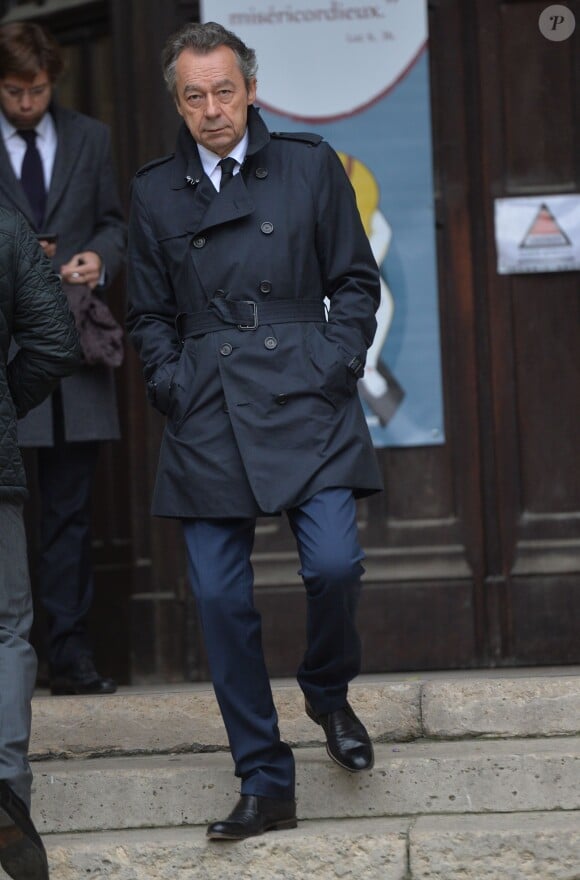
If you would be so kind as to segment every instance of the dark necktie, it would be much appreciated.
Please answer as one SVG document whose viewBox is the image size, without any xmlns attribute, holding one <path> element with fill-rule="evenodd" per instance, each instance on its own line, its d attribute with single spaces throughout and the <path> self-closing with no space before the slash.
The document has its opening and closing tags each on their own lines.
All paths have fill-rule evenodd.
<svg viewBox="0 0 580 880">
<path fill-rule="evenodd" d="M 220 160 L 219 164 L 222 170 L 222 174 L 220 184 L 220 191 L 230 182 L 233 176 L 233 172 L 237 164 L 236 160 L 231 157 L 227 157 Z"/>
<path fill-rule="evenodd" d="M 46 201 L 46 194 L 42 161 L 36 143 L 37 132 L 33 130 L 19 130 L 18 134 L 26 143 L 27 147 L 23 161 L 21 175 L 21 183 L 31 206 L 37 229 L 40 229 L 44 217 Z"/>
</svg>

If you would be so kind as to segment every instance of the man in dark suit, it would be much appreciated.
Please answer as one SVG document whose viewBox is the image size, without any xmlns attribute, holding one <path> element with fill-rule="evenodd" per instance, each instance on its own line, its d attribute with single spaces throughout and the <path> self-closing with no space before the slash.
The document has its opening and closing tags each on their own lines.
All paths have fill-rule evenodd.
<svg viewBox="0 0 580 880">
<path fill-rule="evenodd" d="M 368 734 L 347 701 L 348 684 L 360 670 L 360 644 L 354 623 L 363 558 L 357 535 L 355 498 L 379 491 L 382 482 L 356 388 L 376 326 L 375 313 L 380 299 L 379 273 L 357 210 L 354 193 L 336 153 L 316 134 L 270 134 L 253 105 L 256 94 L 256 53 L 219 24 L 188 25 L 168 41 L 164 54 L 164 76 L 183 121 L 175 154 L 147 165 L 134 180 L 128 255 L 129 297 L 128 326 L 143 363 L 151 402 L 167 416 L 152 512 L 183 520 L 191 581 L 203 628 L 214 686 L 241 784 L 241 798 L 228 818 L 209 825 L 209 839 L 238 839 L 296 825 L 293 755 L 280 736 L 261 644 L 260 617 L 253 605 L 252 548 L 257 516 L 286 513 L 296 537 L 307 598 L 307 651 L 298 673 L 308 715 L 325 730 L 329 756 L 352 773 L 372 768 L 373 750 Z M 323 298 L 331 300 L 327 321 Z"/>
<path fill-rule="evenodd" d="M 53 99 L 54 86 L 64 67 L 61 49 L 44 29 L 33 23 L 11 23 L 0 26 L 0 203 L 20 209 L 38 235 L 43 248 L 66 283 L 100 289 L 116 275 L 123 261 L 126 234 L 111 159 L 110 133 L 104 124 L 58 105 Z M 119 432 L 113 375 L 106 366 L 83 367 L 62 382 L 50 399 L 30 413 L 19 425 L 19 445 L 37 448 L 41 511 L 38 575 L 39 595 L 47 614 L 49 661 L 52 693 L 112 693 L 116 688 L 115 681 L 103 677 L 96 671 L 87 631 L 87 618 L 92 603 L 93 575 L 90 557 L 90 498 L 100 441 L 118 438 Z M 53 233 L 57 236 L 56 243 L 42 236 Z"/>
</svg>

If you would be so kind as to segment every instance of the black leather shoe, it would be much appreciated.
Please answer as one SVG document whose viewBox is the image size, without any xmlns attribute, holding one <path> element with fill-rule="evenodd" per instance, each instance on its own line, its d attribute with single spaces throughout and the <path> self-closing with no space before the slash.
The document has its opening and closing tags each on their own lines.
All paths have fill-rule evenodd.
<svg viewBox="0 0 580 880">
<path fill-rule="evenodd" d="M 365 728 L 348 703 L 342 708 L 327 714 L 317 715 L 306 700 L 306 713 L 314 722 L 322 726 L 326 736 L 327 742 L 326 748 L 329 756 L 339 765 L 350 772 L 358 772 L 372 769 L 374 762 L 374 755 L 372 743 Z"/>
<path fill-rule="evenodd" d="M 242 795 L 237 804 L 227 819 L 210 824 L 207 831 L 207 838 L 214 840 L 241 840 L 248 837 L 260 835 L 271 830 L 294 829 L 297 825 L 295 800 L 276 799 L 253 795 Z"/>
<path fill-rule="evenodd" d="M 12 880 L 48 880 L 49 876 L 47 857 L 43 844 L 30 817 L 29 812 L 25 804 L 12 790 L 5 780 L 0 780 L 0 865 Z"/>
<path fill-rule="evenodd" d="M 104 678 L 98 673 L 90 656 L 84 655 L 79 658 L 74 666 L 63 672 L 54 674 L 51 678 L 50 687 L 52 695 L 100 695 L 116 693 L 117 684 L 112 678 Z"/>
</svg>

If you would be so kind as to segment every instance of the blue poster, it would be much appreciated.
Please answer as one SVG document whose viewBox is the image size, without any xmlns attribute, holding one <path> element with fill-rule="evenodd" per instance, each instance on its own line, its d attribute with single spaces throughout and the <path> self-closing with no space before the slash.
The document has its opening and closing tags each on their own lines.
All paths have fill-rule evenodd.
<svg viewBox="0 0 580 880">
<path fill-rule="evenodd" d="M 377 334 L 368 355 L 364 378 L 359 381 L 359 390 L 375 447 L 442 444 L 444 440 L 432 163 L 426 0 L 381 0 L 377 2 L 314 0 L 274 2 L 267 0 L 203 0 L 202 20 L 216 20 L 236 33 L 258 53 L 258 106 L 272 131 L 317 131 L 336 149 L 354 187 L 361 216 L 382 276 L 382 296 L 377 318 Z"/>
</svg>

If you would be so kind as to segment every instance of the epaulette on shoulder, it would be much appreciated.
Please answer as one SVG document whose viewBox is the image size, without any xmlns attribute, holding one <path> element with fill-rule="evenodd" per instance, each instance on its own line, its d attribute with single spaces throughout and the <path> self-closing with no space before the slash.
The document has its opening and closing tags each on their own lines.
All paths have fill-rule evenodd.
<svg viewBox="0 0 580 880">
<path fill-rule="evenodd" d="M 302 142 L 313 146 L 317 146 L 322 142 L 323 138 L 321 135 L 307 132 L 271 132 L 270 134 L 272 138 L 279 139 L 284 139 Z"/>
<path fill-rule="evenodd" d="M 145 174 L 153 168 L 160 165 L 164 164 L 173 159 L 175 154 L 173 153 L 166 156 L 152 160 L 140 168 L 136 173 L 137 177 Z"/>
</svg>

